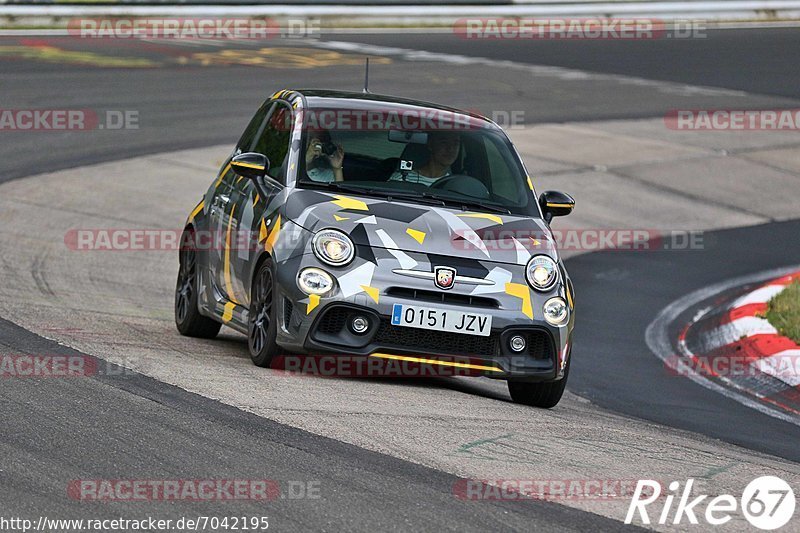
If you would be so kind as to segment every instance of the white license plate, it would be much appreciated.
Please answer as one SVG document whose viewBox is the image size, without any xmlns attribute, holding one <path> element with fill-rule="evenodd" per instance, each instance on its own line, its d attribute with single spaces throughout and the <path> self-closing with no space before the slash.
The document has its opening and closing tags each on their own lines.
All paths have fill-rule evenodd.
<svg viewBox="0 0 800 533">
<path fill-rule="evenodd" d="M 394 304 L 391 319 L 391 325 L 434 330 L 441 330 L 451 332 L 484 336 L 489 336 L 491 332 L 492 315 L 472 313 L 432 308 L 412 305 Z"/>
</svg>

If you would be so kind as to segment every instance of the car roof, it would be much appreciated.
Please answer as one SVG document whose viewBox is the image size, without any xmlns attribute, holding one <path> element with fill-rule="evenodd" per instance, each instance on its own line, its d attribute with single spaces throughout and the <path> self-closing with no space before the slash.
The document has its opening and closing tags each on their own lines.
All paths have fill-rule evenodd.
<svg viewBox="0 0 800 533">
<path fill-rule="evenodd" d="M 486 126 L 495 126 L 493 122 L 480 114 L 452 107 L 425 101 L 388 95 L 348 91 L 342 91 L 322 89 L 295 89 L 287 91 L 301 94 L 305 99 L 308 108 L 347 108 L 356 105 L 360 108 L 384 110 L 388 107 L 409 106 L 422 109 L 430 109 L 468 116 L 486 122 Z"/>
</svg>

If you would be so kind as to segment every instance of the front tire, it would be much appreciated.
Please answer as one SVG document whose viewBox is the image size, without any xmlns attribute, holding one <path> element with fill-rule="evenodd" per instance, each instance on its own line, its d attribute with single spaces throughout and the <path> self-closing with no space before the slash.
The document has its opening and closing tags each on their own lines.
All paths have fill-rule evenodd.
<svg viewBox="0 0 800 533">
<path fill-rule="evenodd" d="M 508 381 L 508 387 L 511 397 L 514 402 L 535 407 L 544 408 L 553 408 L 558 404 L 564 392 L 568 377 L 571 360 L 571 355 L 566 365 L 563 378 L 557 381 L 535 383 Z"/>
<path fill-rule="evenodd" d="M 198 307 L 198 292 L 196 251 L 193 246 L 194 238 L 194 231 L 185 231 L 182 237 L 182 245 L 179 257 L 179 270 L 175 294 L 175 304 L 174 308 L 176 326 L 181 335 L 199 338 L 212 338 L 216 337 L 221 327 L 221 323 L 200 314 Z"/>
<path fill-rule="evenodd" d="M 260 266 L 257 272 L 252 286 L 251 303 L 248 315 L 248 345 L 251 359 L 256 366 L 263 367 L 269 367 L 273 359 L 279 353 L 279 348 L 276 342 L 277 332 L 276 306 L 274 296 L 275 279 L 272 260 L 268 257 Z"/>
</svg>

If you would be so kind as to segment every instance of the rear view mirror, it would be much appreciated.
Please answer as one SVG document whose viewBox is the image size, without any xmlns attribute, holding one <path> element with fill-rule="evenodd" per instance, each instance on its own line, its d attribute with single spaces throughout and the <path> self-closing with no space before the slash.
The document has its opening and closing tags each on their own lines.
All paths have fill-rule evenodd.
<svg viewBox="0 0 800 533">
<path fill-rule="evenodd" d="M 544 191 L 539 198 L 539 203 L 546 222 L 549 224 L 554 216 L 564 216 L 569 214 L 574 210 L 575 200 L 569 195 L 559 191 Z"/>
<path fill-rule="evenodd" d="M 265 155 L 253 152 L 247 152 L 235 156 L 231 161 L 231 169 L 238 175 L 250 179 L 256 179 L 264 176 L 269 168 L 269 160 Z"/>
<path fill-rule="evenodd" d="M 395 129 L 390 129 L 388 133 L 388 139 L 393 142 L 397 142 L 427 145 L 428 137 L 428 133 L 424 132 Z"/>
</svg>

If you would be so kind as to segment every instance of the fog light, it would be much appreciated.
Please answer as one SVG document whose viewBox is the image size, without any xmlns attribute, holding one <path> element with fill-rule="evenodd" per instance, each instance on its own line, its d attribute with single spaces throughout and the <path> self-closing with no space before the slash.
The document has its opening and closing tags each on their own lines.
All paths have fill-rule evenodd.
<svg viewBox="0 0 800 533">
<path fill-rule="evenodd" d="M 366 332 L 369 327 L 369 321 L 366 317 L 362 316 L 356 316 L 351 322 L 351 328 L 354 333 L 358 334 L 362 334 Z"/>
<path fill-rule="evenodd" d="M 526 342 L 523 336 L 515 335 L 510 339 L 509 343 L 511 350 L 518 353 L 523 351 L 526 347 Z"/>
<path fill-rule="evenodd" d="M 333 281 L 330 275 L 321 269 L 315 268 L 307 268 L 300 271 L 298 278 L 298 285 L 301 290 L 307 294 L 311 294 L 322 295 L 330 291 L 333 287 Z"/>
<path fill-rule="evenodd" d="M 550 299 L 544 304 L 543 309 L 545 320 L 552 325 L 557 326 L 563 325 L 568 316 L 568 312 L 566 303 L 561 297 L 555 297 Z"/>
</svg>

